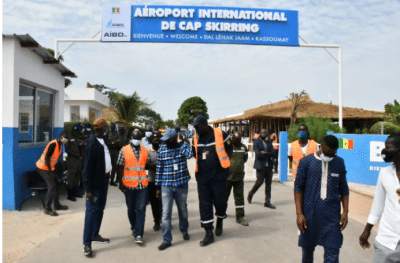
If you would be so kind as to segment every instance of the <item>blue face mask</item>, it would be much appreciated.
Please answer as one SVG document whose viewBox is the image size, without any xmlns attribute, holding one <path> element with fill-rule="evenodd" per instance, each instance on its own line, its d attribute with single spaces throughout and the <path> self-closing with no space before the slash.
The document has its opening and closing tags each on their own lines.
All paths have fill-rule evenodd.
<svg viewBox="0 0 400 263">
<path fill-rule="evenodd" d="M 147 138 L 151 136 L 152 134 L 152 132 L 145 132 L 145 135 Z"/>
<path fill-rule="evenodd" d="M 307 137 L 307 132 L 303 131 L 300 131 L 297 133 L 300 139 L 303 139 Z"/>
</svg>

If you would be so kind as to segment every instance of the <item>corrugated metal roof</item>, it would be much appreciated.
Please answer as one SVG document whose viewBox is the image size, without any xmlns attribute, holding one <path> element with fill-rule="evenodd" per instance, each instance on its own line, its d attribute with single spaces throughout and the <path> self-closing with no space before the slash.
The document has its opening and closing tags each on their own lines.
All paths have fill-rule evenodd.
<svg viewBox="0 0 400 263">
<path fill-rule="evenodd" d="M 57 60 L 44 48 L 28 34 L 24 35 L 10 34 L 3 34 L 3 37 L 8 38 L 13 38 L 18 40 L 23 48 L 27 48 L 29 49 L 38 55 L 43 58 L 43 63 L 51 65 L 62 73 L 62 76 L 66 77 L 77 78 L 77 77 L 74 72 L 70 70 Z"/>
</svg>

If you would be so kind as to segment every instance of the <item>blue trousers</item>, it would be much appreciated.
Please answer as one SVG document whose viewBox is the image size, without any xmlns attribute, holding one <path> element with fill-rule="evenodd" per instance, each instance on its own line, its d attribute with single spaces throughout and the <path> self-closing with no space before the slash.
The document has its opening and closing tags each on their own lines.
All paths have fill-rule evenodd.
<svg viewBox="0 0 400 263">
<path fill-rule="evenodd" d="M 206 230 L 212 230 L 213 228 L 214 217 L 213 212 L 213 205 L 216 211 L 215 215 L 219 218 L 225 218 L 226 216 L 227 203 L 225 194 L 226 180 L 221 180 L 219 181 L 211 181 L 198 183 L 198 191 L 200 208 L 201 226 Z"/>
<path fill-rule="evenodd" d="M 148 187 L 141 190 L 133 190 L 129 189 L 124 192 L 126 201 L 128 216 L 129 221 L 131 225 L 131 230 L 135 232 L 135 237 L 139 236 L 143 237 L 145 221 L 146 206 L 148 199 Z"/>
<path fill-rule="evenodd" d="M 330 248 L 324 247 L 324 263 L 338 263 L 339 261 L 339 255 L 340 249 L 338 248 Z M 303 255 L 302 262 L 305 263 L 313 263 L 314 252 L 315 248 L 303 248 Z"/>
<path fill-rule="evenodd" d="M 179 228 L 181 233 L 184 234 L 188 232 L 189 223 L 188 220 L 187 199 L 188 191 L 188 183 L 184 183 L 176 187 L 170 186 L 161 186 L 163 212 L 162 210 L 162 226 L 163 242 L 169 244 L 172 242 L 171 225 L 171 219 L 172 213 L 173 203 L 174 199 L 178 209 L 179 221 Z"/>
<path fill-rule="evenodd" d="M 97 200 L 93 202 L 86 200 L 86 204 L 85 219 L 84 227 L 83 244 L 88 245 L 92 243 L 92 238 L 98 236 L 102 221 L 107 198 L 108 186 L 108 179 L 101 189 L 93 191 L 92 193 Z"/>
</svg>

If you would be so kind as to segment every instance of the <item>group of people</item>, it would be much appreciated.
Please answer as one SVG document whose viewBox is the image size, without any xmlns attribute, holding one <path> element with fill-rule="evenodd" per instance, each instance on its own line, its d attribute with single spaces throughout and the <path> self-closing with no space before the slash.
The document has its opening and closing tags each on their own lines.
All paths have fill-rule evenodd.
<svg viewBox="0 0 400 263">
<path fill-rule="evenodd" d="M 226 216 L 227 202 L 233 187 L 236 212 L 236 222 L 244 226 L 250 225 L 245 219 L 244 206 L 244 165 L 248 158 L 248 149 L 242 142 L 240 132 L 234 132 L 232 137 L 220 129 L 209 126 L 206 117 L 199 115 L 192 124 L 196 131 L 192 145 L 179 135 L 179 128 L 166 130 L 163 135 L 147 127 L 145 135 L 145 146 L 142 142 L 142 133 L 136 129 L 127 136 L 123 129 L 116 133 L 115 123 L 110 125 L 102 118 L 95 120 L 93 133 L 82 146 L 78 147 L 76 142 L 82 130 L 74 126 L 70 137 L 63 131 L 58 138 L 50 142 L 37 163 L 41 175 L 49 186 L 46 202 L 45 214 L 56 215 L 56 210 L 69 209 L 59 203 L 57 187 L 49 187 L 57 184 L 54 174 L 54 168 L 61 153 L 61 144 L 65 144 L 68 155 L 68 165 L 72 171 L 71 184 L 68 188 L 68 197 L 78 195 L 77 184 L 81 179 L 86 195 L 86 207 L 84 233 L 84 255 L 92 256 L 92 242 L 109 243 L 109 239 L 101 237 L 99 233 L 107 197 L 108 185 L 118 185 L 125 197 L 132 236 L 137 244 L 143 243 L 144 225 L 147 203 L 150 202 L 154 219 L 154 231 L 162 230 L 163 241 L 157 249 L 164 250 L 172 245 L 171 223 L 172 207 L 175 199 L 179 217 L 179 229 L 184 240 L 190 240 L 187 204 L 188 183 L 191 178 L 186 161 L 192 157 L 196 159 L 195 176 L 197 184 L 201 225 L 205 232 L 205 236 L 200 242 L 200 246 L 206 246 L 214 242 L 214 207 L 216 219 L 215 235 L 220 236 L 223 232 L 223 220 Z M 340 248 L 344 239 L 341 233 L 348 223 L 349 193 L 344 160 L 336 155 L 339 144 L 338 139 L 332 135 L 326 136 L 319 146 L 314 140 L 309 139 L 309 133 L 306 125 L 300 125 L 298 132 L 299 139 L 293 142 L 289 148 L 289 156 L 295 181 L 294 194 L 298 227 L 300 231 L 299 244 L 303 250 L 303 262 L 313 262 L 314 248 L 319 245 L 325 248 L 324 262 L 338 262 Z M 400 256 L 400 197 L 400 136 L 396 135 L 388 137 L 382 156 L 385 162 L 394 163 L 380 172 L 376 193 L 368 222 L 360 238 L 360 245 L 364 248 L 369 248 L 368 240 L 372 228 L 381 218 L 381 223 L 375 243 L 374 262 L 400 262 Z M 254 141 L 255 163 L 257 179 L 247 197 L 248 203 L 265 180 L 265 207 L 276 209 L 271 203 L 271 189 L 273 162 L 277 155 L 277 150 L 273 144 L 277 137 L 263 129 Z M 50 208 L 54 200 L 54 211 Z"/>
</svg>

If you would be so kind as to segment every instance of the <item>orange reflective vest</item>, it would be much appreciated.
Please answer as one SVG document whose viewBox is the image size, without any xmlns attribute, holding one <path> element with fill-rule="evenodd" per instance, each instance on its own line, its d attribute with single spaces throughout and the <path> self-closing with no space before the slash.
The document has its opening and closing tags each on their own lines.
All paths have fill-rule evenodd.
<svg viewBox="0 0 400 263">
<path fill-rule="evenodd" d="M 275 140 L 274 138 L 273 143 L 278 143 L 278 138 L 276 134 L 275 133 L 271 134 L 275 136 Z M 274 149 L 277 150 L 279 149 L 279 146 L 273 146 Z"/>
<path fill-rule="evenodd" d="M 216 151 L 222 167 L 226 168 L 230 167 L 230 162 L 229 157 L 225 150 L 224 144 L 223 133 L 221 129 L 217 128 L 213 128 L 214 132 L 215 142 Z M 194 171 L 198 172 L 198 137 L 196 133 L 193 139 L 193 143 L 195 148 L 196 154 L 196 170 Z"/>
<path fill-rule="evenodd" d="M 54 144 L 55 142 L 56 146 L 52 155 L 50 158 L 50 161 L 51 171 L 53 171 L 55 170 L 55 166 L 58 161 L 59 157 L 60 156 L 62 151 L 60 146 L 57 141 L 58 140 L 51 140 L 47 145 L 39 160 L 36 163 L 36 165 L 39 169 L 48 171 L 48 168 L 45 162 L 45 158 L 49 147 L 53 142 Z"/>
<path fill-rule="evenodd" d="M 315 153 L 317 150 L 317 143 L 313 140 L 310 139 L 308 143 L 306 154 L 304 155 L 299 144 L 299 141 L 297 140 L 292 142 L 292 155 L 293 159 L 292 164 L 292 172 L 293 178 L 296 178 L 297 170 L 300 160 L 304 157 L 311 154 Z"/>
<path fill-rule="evenodd" d="M 139 163 L 130 145 L 129 144 L 123 147 L 123 151 L 125 160 L 124 172 L 122 182 L 126 187 L 134 188 L 138 186 L 140 179 L 143 186 L 148 186 L 148 179 L 147 174 L 145 170 L 145 166 L 148 156 L 148 150 L 142 145 L 139 158 Z"/>
</svg>

